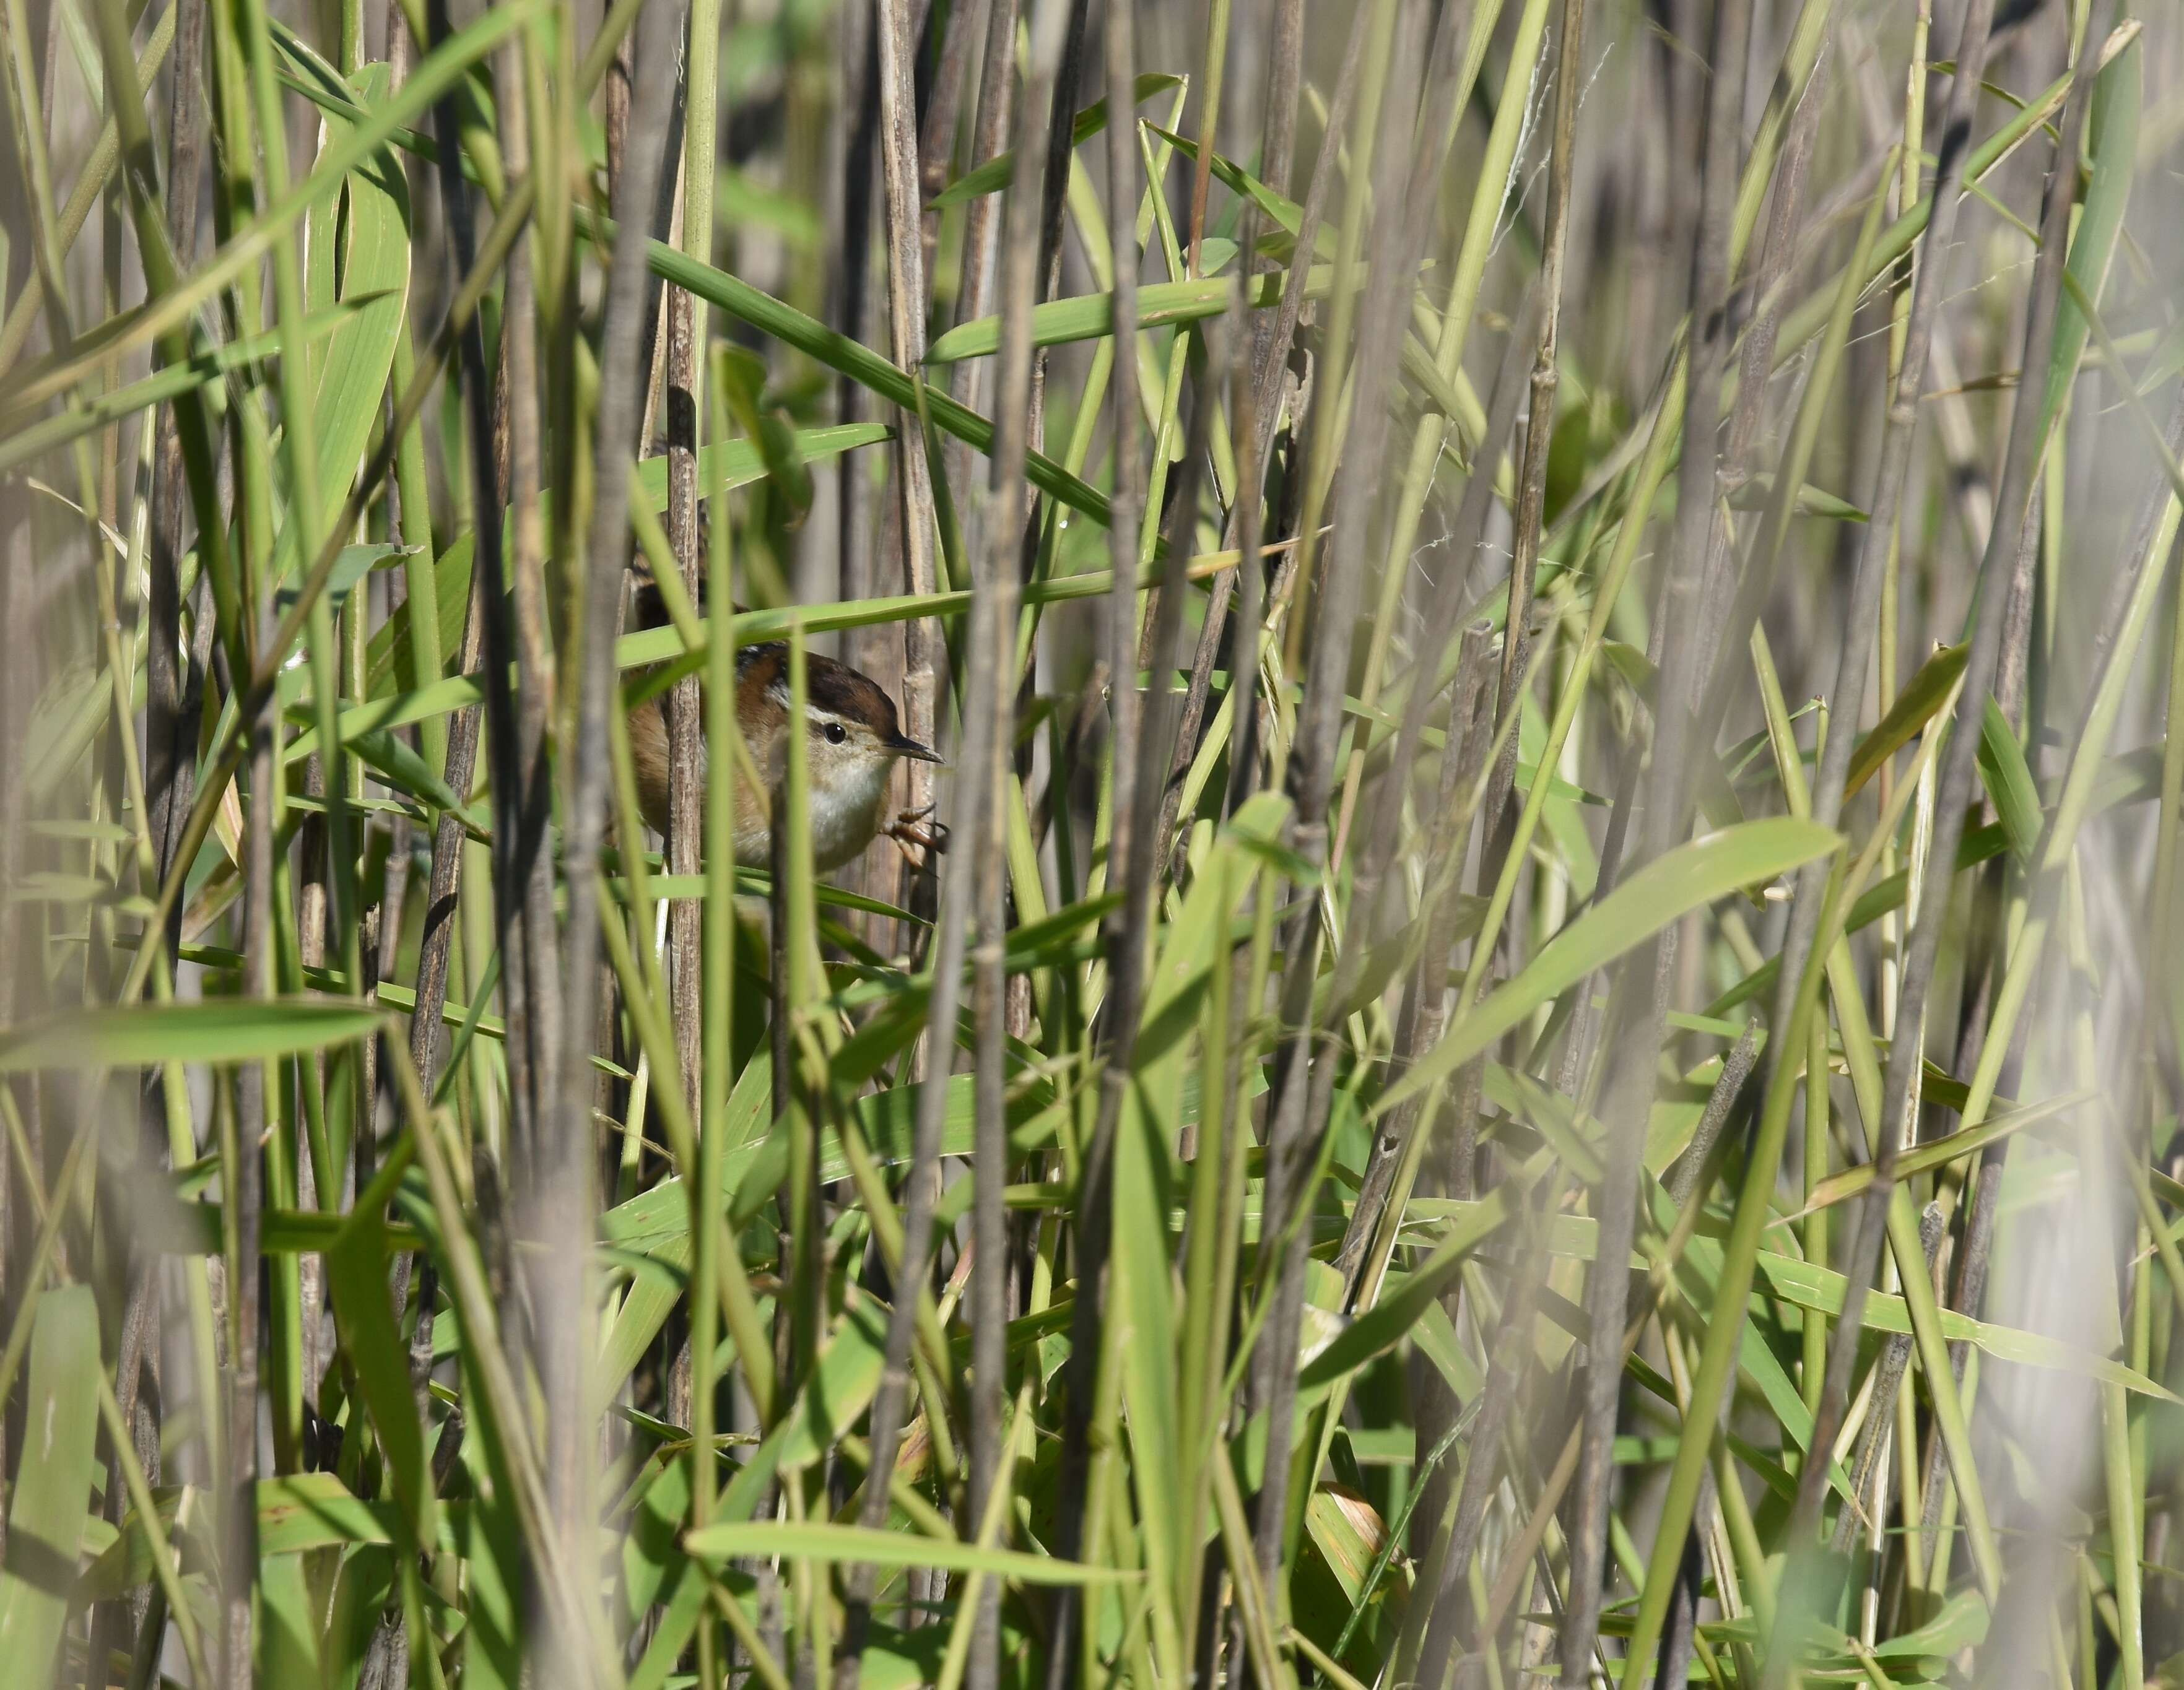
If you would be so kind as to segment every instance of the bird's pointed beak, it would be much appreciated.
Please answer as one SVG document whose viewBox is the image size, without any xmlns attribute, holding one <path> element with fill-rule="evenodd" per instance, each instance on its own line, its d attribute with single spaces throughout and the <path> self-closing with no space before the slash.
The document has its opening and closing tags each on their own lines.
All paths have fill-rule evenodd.
<svg viewBox="0 0 2184 1690">
<path fill-rule="evenodd" d="M 921 743 L 898 733 L 889 743 L 889 748 L 900 757 L 938 764 L 944 761 L 936 752 Z"/>
</svg>

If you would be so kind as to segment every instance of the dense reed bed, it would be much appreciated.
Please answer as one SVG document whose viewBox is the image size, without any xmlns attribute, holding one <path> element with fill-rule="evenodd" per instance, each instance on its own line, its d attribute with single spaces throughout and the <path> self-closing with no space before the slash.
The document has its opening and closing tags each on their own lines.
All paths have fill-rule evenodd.
<svg viewBox="0 0 2184 1690">
<path fill-rule="evenodd" d="M 1996 1684 L 2145 1690 L 2184 1676 L 2184 988 L 2180 199 L 2184 28 L 2123 0 L 0 0 L 0 1679 L 27 1687 L 1167 1687 Z M 842 769 L 815 730 L 772 760 L 742 664 L 772 642 L 792 724 L 854 664 L 943 762 L 901 761 L 871 848 L 820 874 Z"/>
</svg>

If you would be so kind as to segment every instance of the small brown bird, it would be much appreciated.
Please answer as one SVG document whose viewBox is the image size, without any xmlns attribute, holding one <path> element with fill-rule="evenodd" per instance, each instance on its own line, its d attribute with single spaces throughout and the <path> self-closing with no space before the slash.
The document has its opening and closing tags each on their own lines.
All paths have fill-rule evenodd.
<svg viewBox="0 0 2184 1690">
<path fill-rule="evenodd" d="M 873 680 L 846 664 L 813 653 L 806 656 L 805 731 L 813 864 L 824 875 L 855 859 L 883 831 L 905 845 L 943 849 L 945 837 L 924 811 L 900 813 L 882 828 L 894 767 L 902 759 L 938 763 L 936 753 L 901 733 L 895 703 Z M 765 867 L 770 864 L 772 793 L 785 778 L 791 694 L 788 645 L 777 642 L 744 646 L 737 653 L 736 715 L 753 765 L 767 784 L 762 792 L 747 770 L 736 784 L 735 855 L 744 867 Z M 669 757 L 664 698 L 632 710 L 628 723 L 640 809 L 648 825 L 665 836 L 669 826 Z M 635 619 L 641 628 L 666 625 L 669 620 L 658 587 L 647 581 L 638 592 Z"/>
</svg>

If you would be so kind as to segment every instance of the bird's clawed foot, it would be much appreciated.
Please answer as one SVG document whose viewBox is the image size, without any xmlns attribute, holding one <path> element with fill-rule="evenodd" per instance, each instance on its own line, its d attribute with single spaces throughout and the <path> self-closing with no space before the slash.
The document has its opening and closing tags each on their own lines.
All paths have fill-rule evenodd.
<svg viewBox="0 0 2184 1690">
<path fill-rule="evenodd" d="M 929 804 L 918 809 L 902 810 L 886 831 L 887 837 L 894 840 L 906 858 L 911 858 L 911 848 L 916 847 L 930 855 L 947 851 L 950 830 L 933 818 L 934 805 Z"/>
</svg>

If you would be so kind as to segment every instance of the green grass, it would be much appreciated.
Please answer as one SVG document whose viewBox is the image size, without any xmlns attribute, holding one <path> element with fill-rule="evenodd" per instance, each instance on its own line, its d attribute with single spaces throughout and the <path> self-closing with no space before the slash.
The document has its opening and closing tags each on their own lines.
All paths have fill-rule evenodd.
<svg viewBox="0 0 2184 1690">
<path fill-rule="evenodd" d="M 2184 1671 L 2183 1097 L 2184 600 L 2171 572 L 2184 496 L 2172 191 L 2184 105 L 2175 19 L 2073 0 L 2006 23 L 1843 0 L 1646 9 L 1539 0 L 1104 6 L 905 2 L 269 8 L 265 0 L 0 0 L 0 1654 L 9 1685 L 371 1686 L 1428 1686 L 2050 1682 L 2143 1690 Z M 812 767 L 793 740 L 770 867 L 734 865 L 735 653 L 762 639 L 863 665 L 949 762 L 911 765 L 897 800 L 937 805 L 950 847 L 812 872 Z M 666 839 L 640 822 L 628 715 L 663 704 L 684 764 Z M 666 578 L 671 626 L 619 631 L 627 564 Z"/>
</svg>

